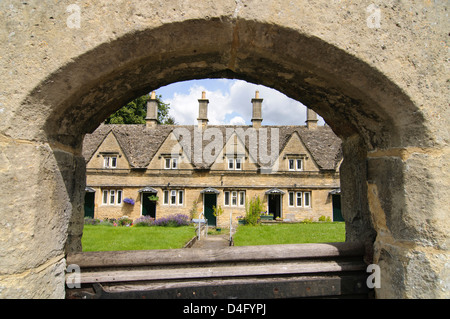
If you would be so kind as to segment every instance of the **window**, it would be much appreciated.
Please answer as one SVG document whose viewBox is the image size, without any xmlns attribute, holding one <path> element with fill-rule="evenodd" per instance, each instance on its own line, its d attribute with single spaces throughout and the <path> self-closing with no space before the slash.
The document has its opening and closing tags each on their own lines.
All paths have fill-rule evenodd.
<svg viewBox="0 0 450 319">
<path fill-rule="evenodd" d="M 311 207 L 311 192 L 304 192 L 304 207 Z"/>
<path fill-rule="evenodd" d="M 106 205 L 108 202 L 108 192 L 109 191 L 105 190 L 103 192 L 103 197 L 102 204 Z"/>
<path fill-rule="evenodd" d="M 164 158 L 164 169 L 178 169 L 178 158 L 166 158 L 168 157 Z"/>
<path fill-rule="evenodd" d="M 297 207 L 301 207 L 302 205 L 302 194 L 301 192 L 297 192 L 296 195 L 296 203 Z"/>
<path fill-rule="evenodd" d="M 294 192 L 289 192 L 289 206 L 293 207 L 294 205 Z"/>
<path fill-rule="evenodd" d="M 163 195 L 164 195 L 163 202 L 164 205 L 168 205 L 169 203 L 169 192 L 168 190 L 164 190 Z"/>
<path fill-rule="evenodd" d="M 233 206 L 237 206 L 237 191 L 233 191 L 232 194 L 231 201 L 231 205 Z"/>
<path fill-rule="evenodd" d="M 289 159 L 289 170 L 295 170 L 294 161 L 293 159 Z"/>
<path fill-rule="evenodd" d="M 235 161 L 235 169 L 237 170 L 241 170 L 242 168 L 241 164 L 243 163 L 241 161 L 243 160 L 240 158 L 236 158 Z"/>
<path fill-rule="evenodd" d="M 224 205 L 227 206 L 245 206 L 245 191 L 225 191 L 224 194 Z"/>
<path fill-rule="evenodd" d="M 164 190 L 163 193 L 163 205 L 169 205 L 173 206 L 177 205 L 182 206 L 184 203 L 184 191 L 182 190 Z"/>
<path fill-rule="evenodd" d="M 175 205 L 176 203 L 177 191 L 173 190 L 171 192 L 171 196 L 170 201 L 171 205 Z"/>
<path fill-rule="evenodd" d="M 244 191 L 240 191 L 239 194 L 239 206 L 245 206 L 245 193 Z"/>
<path fill-rule="evenodd" d="M 102 203 L 104 205 L 118 205 L 122 204 L 122 197 L 123 191 L 121 190 L 116 190 L 110 189 L 112 190 L 103 190 Z"/>
<path fill-rule="evenodd" d="M 225 193 L 224 191 L 224 204 L 225 206 L 229 206 L 230 204 L 230 192 L 226 191 Z"/>
<path fill-rule="evenodd" d="M 234 159 L 228 159 L 228 169 L 230 170 L 234 170 Z"/>
<path fill-rule="evenodd" d="M 184 192 L 181 190 L 179 190 L 178 193 L 178 205 L 183 205 L 183 203 L 184 197 L 183 199 Z"/>
<path fill-rule="evenodd" d="M 229 158 L 228 161 L 228 170 L 242 170 L 243 159 L 239 157 L 240 158 Z"/>
<path fill-rule="evenodd" d="M 117 168 L 117 156 L 104 156 L 103 167 L 106 168 Z"/>
<path fill-rule="evenodd" d="M 289 171 L 302 171 L 303 169 L 303 159 L 289 159 L 288 162 L 288 167 Z"/>
<path fill-rule="evenodd" d="M 109 203 L 110 205 L 114 205 L 115 201 L 115 190 L 110 190 L 110 199 Z"/>
<path fill-rule="evenodd" d="M 288 201 L 288 205 L 291 207 L 303 207 L 307 208 L 311 207 L 311 192 L 298 192 L 290 191 L 289 194 Z"/>
</svg>

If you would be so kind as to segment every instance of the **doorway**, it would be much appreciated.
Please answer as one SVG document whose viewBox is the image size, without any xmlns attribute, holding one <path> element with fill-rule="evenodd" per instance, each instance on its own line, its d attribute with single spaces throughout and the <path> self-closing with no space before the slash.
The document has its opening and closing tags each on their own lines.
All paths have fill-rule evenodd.
<svg viewBox="0 0 450 319">
<path fill-rule="evenodd" d="M 204 196 L 204 215 L 208 222 L 208 226 L 216 226 L 216 216 L 214 216 L 214 212 L 213 207 L 217 205 L 217 195 L 215 194 L 209 193 L 205 193 Z"/>
<path fill-rule="evenodd" d="M 336 222 L 343 222 L 344 220 L 344 219 L 341 212 L 341 195 L 339 194 L 333 194 L 332 197 L 333 216 L 333 221 Z"/>
<path fill-rule="evenodd" d="M 283 217 L 281 215 L 281 194 L 269 194 L 268 197 L 268 209 L 269 215 L 273 215 L 274 217 L 274 219 Z"/>
<path fill-rule="evenodd" d="M 141 215 L 144 216 L 149 216 L 155 219 L 156 219 L 156 200 L 151 200 L 150 197 L 156 195 L 153 193 L 147 193 L 143 192 L 142 195 L 142 206 Z"/>
<path fill-rule="evenodd" d="M 89 192 L 88 190 L 85 194 L 84 213 L 84 217 L 94 218 L 95 210 L 95 192 Z"/>
</svg>

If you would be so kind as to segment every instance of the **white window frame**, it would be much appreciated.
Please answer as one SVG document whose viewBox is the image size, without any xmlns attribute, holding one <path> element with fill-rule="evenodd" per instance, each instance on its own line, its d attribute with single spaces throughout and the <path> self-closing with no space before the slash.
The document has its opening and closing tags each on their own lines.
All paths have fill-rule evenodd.
<svg viewBox="0 0 450 319">
<path fill-rule="evenodd" d="M 163 205 L 169 205 L 169 190 L 164 190 L 163 193 Z"/>
<path fill-rule="evenodd" d="M 296 206 L 299 207 L 303 207 L 303 193 L 301 192 L 296 192 L 295 201 Z M 300 205 L 299 203 L 300 200 Z"/>
<path fill-rule="evenodd" d="M 303 207 L 307 208 L 311 208 L 312 196 L 312 194 L 309 190 L 308 192 L 303 192 Z M 308 198 L 308 200 L 305 199 Z M 305 203 L 309 202 L 308 203 L 308 204 Z"/>
<path fill-rule="evenodd" d="M 104 156 L 103 161 L 103 168 L 117 168 L 117 162 L 118 162 L 117 158 L 119 158 L 116 156 Z"/>
<path fill-rule="evenodd" d="M 233 158 L 228 158 L 227 163 L 227 169 L 230 170 L 239 170 L 239 171 L 243 170 L 243 167 L 244 161 L 243 157 L 235 157 Z"/>
<path fill-rule="evenodd" d="M 303 167 L 304 163 L 303 158 L 288 158 L 288 162 L 287 160 L 288 166 L 288 170 L 291 171 L 303 171 Z"/>
<path fill-rule="evenodd" d="M 243 163 L 242 158 L 238 157 L 239 158 L 235 158 L 235 170 L 242 170 L 242 165 Z"/>
<path fill-rule="evenodd" d="M 224 206 L 229 207 L 244 207 L 246 202 L 245 195 L 245 191 L 224 191 Z"/>
<path fill-rule="evenodd" d="M 230 206 L 230 193 L 229 191 L 225 191 L 224 194 L 224 206 Z"/>
<path fill-rule="evenodd" d="M 184 191 L 182 190 L 178 190 L 177 194 L 178 196 L 177 202 L 179 206 L 182 206 L 184 203 Z"/>
<path fill-rule="evenodd" d="M 231 206 L 236 207 L 238 204 L 238 192 L 236 191 L 232 191 L 231 194 Z"/>
<path fill-rule="evenodd" d="M 172 170 L 178 169 L 178 158 L 176 157 L 165 157 L 164 160 L 164 168 L 165 170 L 169 170 L 174 169 Z"/>
<path fill-rule="evenodd" d="M 295 160 L 293 159 L 288 159 L 288 167 L 289 171 L 295 171 Z"/>
<path fill-rule="evenodd" d="M 288 206 L 291 207 L 295 207 L 295 193 L 294 191 L 290 191 L 288 197 L 289 195 L 288 200 Z"/>
<path fill-rule="evenodd" d="M 238 206 L 242 207 L 245 206 L 245 191 L 239 191 L 239 193 Z"/>
<path fill-rule="evenodd" d="M 166 206 L 183 206 L 185 201 L 185 191 L 183 190 L 172 189 L 170 190 L 164 190 L 163 193 L 163 205 Z"/>
<path fill-rule="evenodd" d="M 123 198 L 123 190 L 119 189 L 104 189 L 102 192 L 102 205 L 114 206 L 118 206 L 122 204 Z"/>
<path fill-rule="evenodd" d="M 104 205 L 108 205 L 108 200 L 109 196 L 108 194 L 108 190 L 103 190 L 102 195 L 102 204 Z"/>
<path fill-rule="evenodd" d="M 296 192 L 298 191 L 289 191 L 288 204 L 289 207 L 296 207 L 311 208 L 312 196 L 312 192 L 310 191 Z M 299 203 L 300 200 L 300 205 Z"/>
</svg>

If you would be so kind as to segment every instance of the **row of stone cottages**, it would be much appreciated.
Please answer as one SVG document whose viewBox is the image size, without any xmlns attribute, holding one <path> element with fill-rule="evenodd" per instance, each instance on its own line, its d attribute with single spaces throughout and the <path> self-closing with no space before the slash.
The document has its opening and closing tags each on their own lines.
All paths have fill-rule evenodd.
<svg viewBox="0 0 450 319">
<path fill-rule="evenodd" d="M 292 126 L 262 126 L 262 100 L 257 92 L 253 102 L 252 126 L 216 126 L 208 125 L 207 111 L 209 102 L 204 95 L 199 100 L 199 110 L 198 125 L 157 125 L 157 102 L 153 91 L 147 106 L 146 125 L 102 125 L 95 131 L 85 137 L 83 151 L 87 166 L 87 179 L 85 215 L 100 219 L 127 216 L 133 219 L 148 215 L 157 218 L 180 213 L 188 215 L 195 205 L 198 212 L 204 214 L 210 225 L 229 226 L 231 220 L 235 224 L 240 216 L 244 216 L 246 204 L 252 198 L 258 196 L 263 202 L 265 209 L 263 213 L 270 215 L 279 220 L 298 221 L 309 219 L 317 220 L 322 216 L 335 220 L 343 220 L 340 214 L 339 179 L 339 167 L 342 160 L 341 141 L 328 126 L 317 126 L 317 115 L 309 109 L 306 125 Z M 224 213 L 216 219 L 213 213 L 213 206 L 222 206 Z"/>
</svg>

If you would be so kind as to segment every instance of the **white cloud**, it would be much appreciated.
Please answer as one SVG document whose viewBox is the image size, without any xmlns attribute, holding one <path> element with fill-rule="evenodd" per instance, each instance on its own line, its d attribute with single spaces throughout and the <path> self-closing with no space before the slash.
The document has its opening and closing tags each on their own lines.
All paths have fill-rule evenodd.
<svg viewBox="0 0 450 319">
<path fill-rule="evenodd" d="M 234 125 L 245 125 L 246 123 L 246 121 L 240 116 L 236 116 L 232 118 L 229 122 L 229 124 Z"/>
<path fill-rule="evenodd" d="M 177 123 L 185 125 L 197 124 L 198 110 L 198 100 L 202 95 L 202 91 L 206 91 L 206 98 L 209 99 L 208 114 L 209 124 L 213 125 L 222 124 L 231 124 L 236 125 L 251 124 L 252 108 L 251 100 L 255 97 L 255 91 L 259 91 L 260 98 L 263 99 L 262 109 L 263 125 L 304 125 L 306 118 L 306 107 L 300 103 L 271 88 L 238 80 L 232 80 L 221 79 L 217 80 L 207 80 L 186 82 L 186 85 L 190 85 L 188 93 L 180 93 L 174 92 L 172 96 L 165 96 L 170 91 L 170 87 L 164 88 L 163 98 L 166 103 L 170 103 L 170 114 L 175 117 Z"/>
</svg>

